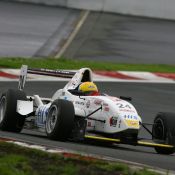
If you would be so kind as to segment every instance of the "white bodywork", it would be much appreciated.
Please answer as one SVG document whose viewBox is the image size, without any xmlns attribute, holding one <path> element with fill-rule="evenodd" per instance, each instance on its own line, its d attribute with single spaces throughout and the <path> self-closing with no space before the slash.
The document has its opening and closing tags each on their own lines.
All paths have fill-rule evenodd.
<svg viewBox="0 0 175 175">
<path fill-rule="evenodd" d="M 137 131 L 140 127 L 139 122 L 141 122 L 141 119 L 133 105 L 126 101 L 120 99 L 116 97 L 106 96 L 74 96 L 69 92 L 65 89 L 57 91 L 54 95 L 54 99 L 59 99 L 57 98 L 69 100 L 73 102 L 75 110 L 75 115 L 85 117 L 90 114 L 97 109 L 101 107 L 103 108 L 90 116 L 91 119 L 87 119 L 87 130 L 91 130 L 108 133 L 114 133 L 122 131 L 128 129 L 137 129 Z M 65 95 L 60 95 L 60 93 L 64 94 Z"/>
<path fill-rule="evenodd" d="M 16 110 L 19 114 L 24 115 L 26 115 L 32 112 L 33 112 L 33 101 L 25 101 L 17 100 L 17 106 Z"/>
<path fill-rule="evenodd" d="M 70 91 L 76 88 L 81 82 L 88 81 L 92 81 L 92 71 L 88 68 L 83 68 L 78 71 L 66 85 L 63 89 L 58 89 L 50 100 L 51 103 L 43 104 L 42 99 L 37 95 L 33 96 L 33 102 L 37 107 L 35 111 L 36 118 L 35 123 L 39 128 L 45 128 L 45 123 L 47 116 L 49 108 L 52 102 L 57 99 L 62 99 L 71 101 L 73 103 L 75 111 L 75 115 L 78 116 L 85 117 L 87 121 L 87 126 L 86 131 L 94 131 L 106 133 L 117 133 L 128 129 L 139 130 L 140 128 L 141 119 L 138 114 L 136 110 L 132 104 L 126 101 L 119 98 L 106 95 L 92 96 L 83 96 L 75 95 Z M 18 101 L 17 106 L 17 110 L 20 114 L 25 115 L 32 112 L 33 108 L 31 108 L 31 103 L 33 103 L 29 101 L 25 102 Z M 98 109 L 100 109 L 89 117 L 86 117 L 93 112 Z M 24 83 L 23 81 L 21 86 L 24 87 Z M 29 108 L 25 107 L 28 106 Z"/>
</svg>

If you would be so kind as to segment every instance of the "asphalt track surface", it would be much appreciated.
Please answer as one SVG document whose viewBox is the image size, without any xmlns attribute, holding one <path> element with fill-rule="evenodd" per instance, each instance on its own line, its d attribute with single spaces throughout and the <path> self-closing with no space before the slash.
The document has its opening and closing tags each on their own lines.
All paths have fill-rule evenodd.
<svg viewBox="0 0 175 175">
<path fill-rule="evenodd" d="M 125 16 L 109 13 L 103 13 L 91 12 L 83 26 L 78 34 L 70 46 L 65 53 L 65 57 L 70 58 L 75 58 L 83 60 L 109 61 L 119 63 L 132 63 L 155 64 L 175 64 L 175 58 L 174 60 L 175 50 L 175 21 L 161 20 L 145 18 L 133 17 Z"/>
<path fill-rule="evenodd" d="M 123 16 L 115 14 L 109 13 L 106 14 L 102 13 L 91 12 L 78 34 L 68 48 L 63 56 L 67 58 L 74 58 L 82 60 L 113 61 L 111 62 L 122 63 L 167 64 L 175 64 L 174 54 L 175 56 L 175 21 L 159 20 L 135 17 Z M 50 7 L 39 5 L 26 4 L 11 2 L 6 2 L 0 1 L 0 56 L 24 56 L 29 57 L 33 56 L 37 57 L 44 56 L 53 56 L 57 50 L 61 49 L 63 43 L 75 26 L 75 21 L 79 19 L 80 11 L 56 7 Z"/>
<path fill-rule="evenodd" d="M 30 142 L 36 144 L 40 144 L 45 145 L 51 148 L 60 148 L 69 149 L 81 152 L 92 154 L 97 154 L 101 156 L 106 156 L 118 159 L 122 159 L 161 168 L 175 171 L 174 160 L 175 162 L 175 154 L 171 155 L 162 155 L 156 154 L 153 148 L 128 146 L 129 145 L 117 145 L 113 147 L 107 147 L 95 145 L 88 145 L 80 143 L 66 142 L 51 141 L 46 138 L 45 134 L 32 131 L 24 130 L 19 134 L 4 132 L 0 131 L 0 135 L 8 137 L 15 138 L 19 140 Z M 105 92 L 114 96 L 118 96 L 122 95 L 126 96 L 130 96 L 134 99 L 132 102 L 142 117 L 144 122 L 152 122 L 156 114 L 161 111 L 170 112 L 174 112 L 175 92 L 175 84 L 161 84 L 139 83 L 119 83 L 105 82 L 107 83 L 98 82 L 97 84 L 101 92 Z M 51 97 L 55 90 L 63 87 L 67 82 L 27 82 L 26 87 L 26 91 L 28 95 L 39 94 L 44 97 Z M 17 88 L 17 82 L 0 82 L 0 92 L 7 90 L 9 88 Z M 141 130 L 140 137 L 145 136 L 143 137 L 150 136 L 143 130 Z"/>
<path fill-rule="evenodd" d="M 79 15 L 80 10 L 74 10 L 56 7 L 49 7 L 40 5 L 40 6 L 36 5 L 19 3 L 11 2 L 6 2 L 0 1 L 0 56 L 7 57 L 11 57 L 9 56 L 15 57 L 20 56 L 20 57 L 43 56 L 47 56 L 56 52 L 59 47 L 58 43 L 65 39 L 73 29 L 74 26 L 72 25 L 76 20 Z"/>
</svg>

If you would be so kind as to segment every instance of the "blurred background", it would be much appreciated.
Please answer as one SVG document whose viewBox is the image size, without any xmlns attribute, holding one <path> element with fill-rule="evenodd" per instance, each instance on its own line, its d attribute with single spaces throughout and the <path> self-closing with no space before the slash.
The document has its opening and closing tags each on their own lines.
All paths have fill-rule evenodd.
<svg viewBox="0 0 175 175">
<path fill-rule="evenodd" d="M 119 63 L 133 63 L 156 64 L 174 64 L 175 47 L 175 21 L 175 9 L 174 11 L 175 1 L 168 0 L 166 1 L 159 0 L 0 0 L 0 57 L 7 57 L 13 56 L 22 57 L 62 57 L 70 59 L 109 61 Z"/>
</svg>

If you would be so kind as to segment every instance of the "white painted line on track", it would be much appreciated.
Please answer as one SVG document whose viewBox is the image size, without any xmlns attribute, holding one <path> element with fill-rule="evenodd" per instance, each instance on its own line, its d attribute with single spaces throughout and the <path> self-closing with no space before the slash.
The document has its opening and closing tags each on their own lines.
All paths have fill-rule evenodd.
<svg viewBox="0 0 175 175">
<path fill-rule="evenodd" d="M 56 54 L 55 58 L 60 58 L 64 53 L 75 37 L 84 23 L 87 18 L 89 14 L 89 10 L 86 10 L 82 12 L 81 17 L 74 30 L 71 34 L 66 42 L 57 54 Z"/>
</svg>

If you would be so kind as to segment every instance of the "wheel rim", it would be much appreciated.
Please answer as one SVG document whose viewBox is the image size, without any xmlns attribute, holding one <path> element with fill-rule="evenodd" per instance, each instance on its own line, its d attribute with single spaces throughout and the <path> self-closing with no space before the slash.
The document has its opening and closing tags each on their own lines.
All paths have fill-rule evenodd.
<svg viewBox="0 0 175 175">
<path fill-rule="evenodd" d="M 5 96 L 3 96 L 0 101 L 0 123 L 3 121 L 5 113 L 5 108 L 6 104 L 4 103 L 6 103 L 6 99 Z"/>
<path fill-rule="evenodd" d="M 46 122 L 46 127 L 47 133 L 51 133 L 54 129 L 57 122 L 58 114 L 58 109 L 56 105 L 52 105 L 54 106 L 50 106 L 52 107 L 50 108 Z"/>
<path fill-rule="evenodd" d="M 155 122 L 155 126 L 153 135 L 156 139 L 163 140 L 165 139 L 165 129 L 164 124 L 162 119 L 158 118 Z"/>
</svg>

